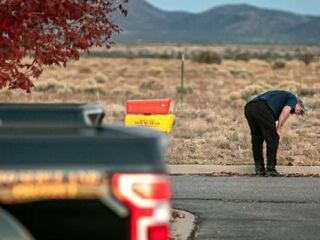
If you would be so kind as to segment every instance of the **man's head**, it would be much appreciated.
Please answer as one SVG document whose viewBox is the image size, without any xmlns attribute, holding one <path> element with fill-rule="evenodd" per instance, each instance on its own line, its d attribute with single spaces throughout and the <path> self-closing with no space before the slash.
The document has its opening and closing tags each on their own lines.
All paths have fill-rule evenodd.
<svg viewBox="0 0 320 240">
<path fill-rule="evenodd" d="M 298 115 L 304 115 L 306 110 L 306 109 L 301 99 L 298 99 L 298 103 L 296 105 L 294 113 Z"/>
</svg>

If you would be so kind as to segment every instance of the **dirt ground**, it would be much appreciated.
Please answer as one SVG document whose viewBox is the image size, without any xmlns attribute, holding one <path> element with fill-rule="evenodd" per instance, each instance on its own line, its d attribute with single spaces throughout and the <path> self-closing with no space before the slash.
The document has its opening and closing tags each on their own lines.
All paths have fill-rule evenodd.
<svg viewBox="0 0 320 240">
<path fill-rule="evenodd" d="M 182 103 L 179 96 L 180 76 L 180 61 L 172 59 L 83 58 L 79 61 L 70 63 L 67 68 L 51 67 L 46 68 L 42 76 L 36 82 L 32 94 L 27 94 L 21 91 L 1 90 L 0 102 L 101 102 L 107 110 L 106 123 L 122 124 L 125 113 L 125 102 L 129 99 L 154 98 L 172 98 L 171 112 L 176 115 L 176 119 L 173 132 L 169 135 L 170 141 L 170 147 L 167 156 L 168 162 L 172 164 L 221 164 L 225 165 L 240 164 L 252 164 L 249 129 L 243 115 L 243 108 L 246 102 L 251 96 L 270 89 L 284 89 L 299 93 L 309 110 L 305 117 L 291 116 L 286 125 L 284 135 L 281 140 L 278 161 L 280 165 L 320 165 L 320 62 L 315 62 L 308 66 L 296 60 L 287 61 L 284 68 L 274 69 L 269 62 L 259 60 L 241 61 L 224 60 L 221 65 L 211 64 L 200 64 L 187 59 L 185 65 L 185 92 Z"/>
</svg>

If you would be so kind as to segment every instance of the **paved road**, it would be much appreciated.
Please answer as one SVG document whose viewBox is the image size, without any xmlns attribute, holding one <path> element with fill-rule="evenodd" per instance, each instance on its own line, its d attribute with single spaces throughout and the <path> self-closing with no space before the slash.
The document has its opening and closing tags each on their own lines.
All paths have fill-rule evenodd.
<svg viewBox="0 0 320 240">
<path fill-rule="evenodd" d="M 172 176 L 173 198 L 173 207 L 178 208 L 185 209 L 194 213 L 200 217 L 200 227 L 195 239 L 198 240 L 211 240 L 215 239 L 228 240 L 261 240 L 320 240 L 320 178 L 270 178 L 248 177 L 210 177 L 188 176 Z"/>
</svg>

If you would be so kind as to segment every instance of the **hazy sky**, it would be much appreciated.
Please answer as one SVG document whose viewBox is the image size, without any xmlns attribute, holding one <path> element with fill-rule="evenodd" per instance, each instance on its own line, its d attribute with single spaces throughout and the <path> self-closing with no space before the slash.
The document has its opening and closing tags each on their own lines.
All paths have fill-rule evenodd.
<svg viewBox="0 0 320 240">
<path fill-rule="evenodd" d="M 183 10 L 191 12 L 200 12 L 212 7 L 227 4 L 234 4 L 245 3 L 257 6 L 262 7 L 273 9 L 285 10 L 297 13 L 320 16 L 320 0 L 146 0 L 156 6 L 162 9 L 169 10 Z"/>
</svg>

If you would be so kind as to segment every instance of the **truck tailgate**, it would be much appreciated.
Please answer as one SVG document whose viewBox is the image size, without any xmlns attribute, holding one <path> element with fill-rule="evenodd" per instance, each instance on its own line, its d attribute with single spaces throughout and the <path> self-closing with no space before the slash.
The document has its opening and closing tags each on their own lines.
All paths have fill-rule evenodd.
<svg viewBox="0 0 320 240">
<path fill-rule="evenodd" d="M 152 172 L 165 173 L 165 168 L 163 152 L 167 142 L 162 134 L 151 131 L 142 129 L 131 129 L 120 127 L 85 127 L 62 127 L 58 128 L 49 127 L 27 128 L 15 127 L 0 128 L 0 169 L 16 169 L 20 168 L 27 169 L 63 168 L 82 169 L 88 167 L 91 169 L 95 168 L 109 172 Z"/>
</svg>

